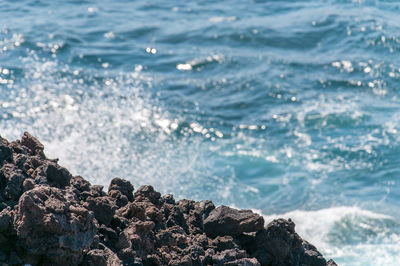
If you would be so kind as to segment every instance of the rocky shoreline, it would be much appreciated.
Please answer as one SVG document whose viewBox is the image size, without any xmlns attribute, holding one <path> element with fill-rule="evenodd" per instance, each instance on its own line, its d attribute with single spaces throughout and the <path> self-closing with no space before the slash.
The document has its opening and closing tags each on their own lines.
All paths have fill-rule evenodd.
<svg viewBox="0 0 400 266">
<path fill-rule="evenodd" d="M 130 182 L 120 178 L 113 178 L 106 194 L 102 186 L 92 185 L 80 176 L 73 176 L 55 160 L 47 159 L 44 153 L 44 146 L 26 131 L 21 140 L 10 142 L 0 136 L 0 264 L 5 265 L 129 265 L 315 265 L 336 265 L 333 260 L 326 261 L 314 246 L 301 238 L 295 231 L 295 225 L 292 220 L 278 219 L 270 222 L 265 226 L 263 217 L 248 210 L 238 210 L 224 206 L 215 207 L 211 201 L 174 200 L 172 195 L 162 195 L 151 186 L 143 186 L 135 191 Z"/>
</svg>

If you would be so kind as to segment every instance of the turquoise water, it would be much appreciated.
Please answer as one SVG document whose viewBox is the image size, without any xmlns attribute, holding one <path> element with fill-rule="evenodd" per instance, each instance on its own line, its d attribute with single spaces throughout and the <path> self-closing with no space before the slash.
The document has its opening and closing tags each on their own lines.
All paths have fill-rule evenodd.
<svg viewBox="0 0 400 266">
<path fill-rule="evenodd" d="M 163 193 L 174 193 L 176 198 L 211 199 L 217 204 L 253 209 L 261 213 L 269 220 L 277 216 L 293 218 L 301 235 L 317 246 L 327 258 L 333 258 L 341 265 L 400 265 L 400 107 L 399 89 L 400 83 L 400 4 L 396 1 L 221 1 L 67 1 L 0 1 L 0 135 L 9 139 L 18 139 L 26 129 L 44 142 L 47 156 L 60 158 L 60 163 L 94 183 L 107 185 L 114 176 L 126 177 L 136 186 L 150 184 Z"/>
</svg>

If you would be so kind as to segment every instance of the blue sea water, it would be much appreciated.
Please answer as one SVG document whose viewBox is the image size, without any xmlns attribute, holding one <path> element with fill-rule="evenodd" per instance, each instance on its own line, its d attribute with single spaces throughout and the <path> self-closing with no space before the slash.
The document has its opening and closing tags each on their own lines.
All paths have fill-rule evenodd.
<svg viewBox="0 0 400 266">
<path fill-rule="evenodd" d="M 259 1 L 241 0 L 219 1 L 146 1 L 106 0 L 98 1 L 0 0 L 0 135 L 11 140 L 18 139 L 26 129 L 45 144 L 47 156 L 60 158 L 60 164 L 95 183 L 105 185 L 115 176 L 127 178 L 136 186 L 150 184 L 163 193 L 173 193 L 177 199 L 188 198 L 197 200 L 210 199 L 219 204 L 252 209 L 264 215 L 267 222 L 276 217 L 292 217 L 300 235 L 318 247 L 326 258 L 332 258 L 340 265 L 400 265 L 400 3 L 396 1 L 321 1 Z"/>
</svg>

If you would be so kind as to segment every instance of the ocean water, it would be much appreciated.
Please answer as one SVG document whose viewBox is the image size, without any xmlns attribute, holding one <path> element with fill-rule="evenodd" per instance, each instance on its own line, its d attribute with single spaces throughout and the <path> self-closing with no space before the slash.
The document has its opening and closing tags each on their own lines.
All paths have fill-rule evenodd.
<svg viewBox="0 0 400 266">
<path fill-rule="evenodd" d="M 264 215 L 267 221 L 277 217 L 292 217 L 300 235 L 317 246 L 326 258 L 332 258 L 340 265 L 400 265 L 400 3 L 396 1 L 253 1 L 243 0 L 217 1 L 160 1 L 92 0 L 82 1 L 0 0 L 0 135 L 11 140 L 18 139 L 27 130 L 44 142 L 46 156 L 56 158 L 75 175 L 82 175 L 93 183 L 107 185 L 113 177 L 119 176 L 130 180 L 136 186 L 150 184 L 163 193 L 173 193 L 177 199 L 188 198 L 197 200 L 210 199 L 216 203 L 254 210 Z"/>
</svg>

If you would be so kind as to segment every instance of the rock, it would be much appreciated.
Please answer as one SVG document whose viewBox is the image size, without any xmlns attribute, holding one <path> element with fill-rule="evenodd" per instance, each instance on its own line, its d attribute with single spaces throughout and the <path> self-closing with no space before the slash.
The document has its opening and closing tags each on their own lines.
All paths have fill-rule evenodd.
<svg viewBox="0 0 400 266">
<path fill-rule="evenodd" d="M 145 214 L 145 208 L 142 206 L 136 203 L 129 203 L 129 204 L 117 210 L 115 214 L 117 215 L 115 216 L 121 216 L 127 219 L 137 218 L 138 219 L 144 221 L 146 217 Z"/>
<path fill-rule="evenodd" d="M 70 179 L 70 185 L 77 189 L 79 192 L 90 191 L 90 186 L 91 186 L 89 182 L 81 177 L 82 176 L 75 176 Z"/>
<path fill-rule="evenodd" d="M 337 265 L 331 258 L 327 263 L 326 265 L 329 266 L 337 266 Z"/>
<path fill-rule="evenodd" d="M 110 195 L 110 192 L 114 191 L 118 191 L 119 192 L 123 195 L 127 197 L 127 198 L 131 203 L 133 200 L 133 194 L 134 188 L 132 184 L 128 181 L 120 178 L 115 178 L 111 181 L 108 192 Z"/>
<path fill-rule="evenodd" d="M 227 235 L 236 236 L 242 233 L 247 232 L 254 232 L 262 229 L 264 224 L 264 220 L 262 216 L 256 214 L 249 210 L 238 210 L 225 206 L 220 206 L 210 212 L 209 216 L 204 220 L 204 230 L 209 237 L 215 237 L 219 235 Z"/>
<path fill-rule="evenodd" d="M 0 165 L 6 160 L 10 160 L 12 157 L 12 150 L 9 146 L 8 148 L 8 144 L 7 140 L 4 139 L 0 137 Z"/>
<path fill-rule="evenodd" d="M 115 177 L 111 182 L 107 193 L 103 191 L 103 186 L 93 185 L 80 176 L 72 176 L 66 169 L 58 164 L 58 160 L 50 160 L 45 157 L 43 144 L 26 132 L 20 141 L 8 142 L 0 137 L 0 264 L 9 265 L 29 264 L 34 265 L 192 265 L 317 265 L 337 265 L 331 260 L 327 262 L 315 247 L 296 234 L 294 223 L 290 220 L 279 219 L 273 221 L 264 229 L 264 218 L 248 210 L 238 210 L 224 206 L 216 208 L 211 201 L 175 200 L 172 195 L 161 196 L 152 186 L 142 186 L 133 194 L 134 188 L 129 181 Z"/>
<path fill-rule="evenodd" d="M 0 213 L 0 232 L 7 232 L 10 228 L 11 223 L 12 225 L 12 215 L 11 208 L 9 207 L 5 209 L 3 209 Z"/>
<path fill-rule="evenodd" d="M 34 155 L 39 155 L 42 157 L 44 157 L 44 152 L 43 154 L 44 148 L 44 146 L 34 137 L 27 132 L 25 132 L 21 140 L 21 144 L 27 148 L 28 148 L 28 150 L 29 154 Z"/>
<path fill-rule="evenodd" d="M 228 266 L 261 266 L 261 265 L 257 260 L 256 258 L 243 258 L 231 262 L 227 262 L 223 265 Z"/>
<path fill-rule="evenodd" d="M 212 256 L 212 260 L 215 265 L 225 265 L 229 262 L 233 262 L 238 260 L 239 259 L 246 258 L 247 256 L 246 252 L 244 250 L 236 249 L 228 249 L 230 250 L 225 250 L 216 254 Z"/>
<path fill-rule="evenodd" d="M 117 190 L 112 190 L 108 192 L 108 194 L 111 198 L 115 199 L 115 204 L 120 208 L 128 204 L 129 202 L 128 198 L 119 191 Z"/>
<path fill-rule="evenodd" d="M 168 194 L 164 196 L 163 195 L 164 202 L 170 204 L 175 204 L 175 200 L 172 194 Z"/>
<path fill-rule="evenodd" d="M 178 206 L 174 205 L 169 205 L 169 207 L 166 203 L 163 207 L 164 214 L 166 218 L 166 226 L 168 227 L 179 226 L 185 230 L 185 232 L 188 232 L 188 227 L 182 211 Z"/>
<path fill-rule="evenodd" d="M 291 265 L 297 265 L 299 262 L 299 255 L 302 245 L 302 240 L 294 230 L 295 224 L 291 220 L 277 219 L 269 223 L 265 229 L 256 233 L 255 244 L 256 250 L 250 250 L 251 255 L 257 258 L 262 265 L 277 264 L 277 265 L 281 262 L 286 262 Z"/>
<path fill-rule="evenodd" d="M 15 165 L 11 164 L 7 163 L 9 164 L 4 164 L 2 168 L 0 170 L 0 180 L 5 183 L 4 191 L 4 195 L 5 199 L 14 200 L 14 201 L 18 200 L 18 199 L 22 193 L 22 185 L 25 177 L 24 176 L 21 170 L 16 167 Z"/>
<path fill-rule="evenodd" d="M 134 200 L 138 202 L 144 201 L 148 201 L 152 203 L 159 208 L 162 206 L 163 202 L 163 201 L 159 192 L 155 191 L 153 187 L 151 186 L 145 185 L 147 186 L 142 186 L 135 192 L 134 196 Z"/>
<path fill-rule="evenodd" d="M 320 252 L 316 249 L 317 248 L 306 241 L 303 240 L 302 249 L 300 252 L 300 263 L 306 265 L 323 266 L 327 265 L 327 263 Z"/>
<path fill-rule="evenodd" d="M 21 197 L 16 208 L 13 225 L 16 230 L 18 238 L 18 245 L 26 251 L 26 253 L 39 256 L 46 256 L 46 259 L 55 264 L 66 263 L 76 263 L 81 255 L 82 250 L 89 247 L 92 243 L 96 230 L 93 220 L 93 215 L 85 209 L 81 207 L 75 195 L 69 191 L 52 187 L 38 186 L 31 190 L 24 193 Z"/>
<path fill-rule="evenodd" d="M 212 246 L 218 251 L 222 251 L 224 250 L 238 248 L 238 246 L 235 242 L 232 236 L 217 236 L 212 242 Z"/>
<path fill-rule="evenodd" d="M 34 188 L 35 186 L 34 180 L 30 178 L 26 178 L 28 179 L 25 179 L 22 186 L 23 186 L 23 192 L 25 192 Z"/>
<path fill-rule="evenodd" d="M 100 224 L 103 224 L 107 226 L 109 225 L 113 217 L 116 208 L 117 207 L 113 205 L 113 202 L 109 197 L 105 196 L 93 198 L 94 197 L 89 196 L 86 200 L 84 207 L 89 210 L 94 212 L 94 216 Z"/>
<path fill-rule="evenodd" d="M 85 190 L 78 195 L 78 197 L 84 201 L 86 201 L 88 197 L 90 197 L 94 198 L 107 196 L 107 195 L 103 190 L 103 186 L 95 185 L 90 185 L 89 187 L 89 191 Z M 112 201 L 111 197 L 110 200 Z"/>
<path fill-rule="evenodd" d="M 181 200 L 177 203 L 179 207 L 185 215 L 184 214 L 186 224 L 185 229 L 187 225 L 187 231 L 190 231 L 191 234 L 201 234 L 204 230 L 204 226 L 203 221 L 215 207 L 211 201 L 204 201 L 198 202 L 186 200 Z"/>
<path fill-rule="evenodd" d="M 191 257 L 188 255 L 186 255 L 181 258 L 174 259 L 169 262 L 169 265 L 178 266 L 191 266 L 193 265 Z"/>
<path fill-rule="evenodd" d="M 118 266 L 123 265 L 122 261 L 118 258 L 119 257 L 108 248 L 105 247 L 102 251 L 102 249 L 93 249 L 89 251 L 86 255 L 84 262 L 85 265 L 90 266 Z"/>
<path fill-rule="evenodd" d="M 44 170 L 48 181 L 50 185 L 61 188 L 63 188 L 70 185 L 70 181 L 72 177 L 68 170 L 63 167 L 59 166 L 58 164 L 52 163 L 48 163 Z"/>
<path fill-rule="evenodd" d="M 154 227 L 154 223 L 149 221 L 139 221 L 131 223 L 120 235 L 119 239 L 116 245 L 119 249 L 134 249 L 140 257 L 144 258 L 154 250 L 154 235 L 152 231 Z"/>
</svg>

